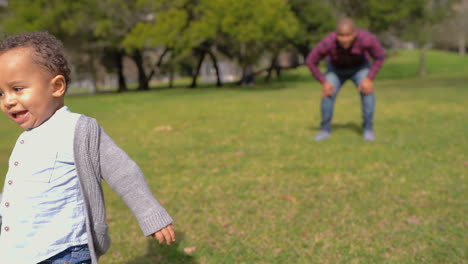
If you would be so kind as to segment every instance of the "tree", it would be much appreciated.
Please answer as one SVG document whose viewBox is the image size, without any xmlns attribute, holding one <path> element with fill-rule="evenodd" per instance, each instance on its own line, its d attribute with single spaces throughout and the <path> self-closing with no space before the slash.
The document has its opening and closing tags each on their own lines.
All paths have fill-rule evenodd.
<svg viewBox="0 0 468 264">
<path fill-rule="evenodd" d="M 332 6 L 325 1 L 294 0 L 289 0 L 292 10 L 299 22 L 299 29 L 296 35 L 290 41 L 292 44 L 299 52 L 305 60 L 313 45 L 319 42 L 326 34 L 335 29 L 336 23 L 336 18 Z"/>
<path fill-rule="evenodd" d="M 418 72 L 420 76 L 426 75 L 426 55 L 429 45 L 432 40 L 432 29 L 434 26 L 448 18 L 453 11 L 452 7 L 456 0 L 432 0 L 423 2 L 419 7 L 419 12 L 415 12 L 414 15 L 407 19 L 410 24 L 402 30 L 403 32 L 403 37 L 416 43 L 420 50 L 420 59 Z"/>
<path fill-rule="evenodd" d="M 99 55 L 112 62 L 118 76 L 119 84 L 118 92 L 127 90 L 123 68 L 123 58 L 127 55 L 122 45 L 122 41 L 139 20 L 145 19 L 148 14 L 144 5 L 137 5 L 135 1 L 117 0 L 93 0 L 71 1 L 49 0 L 20 0 L 9 2 L 7 16 L 3 22 L 5 31 L 12 33 L 27 31 L 47 30 L 63 40 L 67 45 L 81 52 L 91 53 L 92 59 Z M 139 89 L 148 90 L 148 82 L 142 60 L 141 51 L 135 50 L 130 55 L 137 67 L 139 79 Z"/>
<path fill-rule="evenodd" d="M 226 0 L 212 1 L 206 0 L 200 2 L 200 8 L 203 13 L 201 23 L 203 27 L 214 40 L 214 43 L 219 51 L 229 58 L 235 59 L 242 68 L 242 75 L 241 82 L 245 79 L 249 69 L 257 63 L 261 57 L 267 53 L 271 53 L 273 58 L 286 46 L 288 42 L 296 33 L 298 29 L 298 22 L 287 2 L 282 0 L 259 0 L 255 1 L 243 0 Z"/>
<path fill-rule="evenodd" d="M 137 5 L 149 5 L 150 14 L 150 19 L 136 23 L 135 27 L 127 34 L 123 41 L 124 47 L 129 51 L 141 49 L 152 50 L 163 50 L 157 62 L 152 65 L 149 77 L 153 76 L 163 64 L 164 59 L 170 52 L 170 66 L 189 56 L 193 46 L 188 38 L 187 30 L 191 19 L 191 13 L 193 9 L 192 1 L 188 0 L 170 1 L 168 0 L 156 2 L 147 0 L 139 0 Z"/>
<path fill-rule="evenodd" d="M 339 16 L 348 16 L 353 18 L 357 23 L 359 25 L 366 28 L 370 31 L 376 33 L 380 33 L 388 30 L 392 28 L 400 28 L 406 26 L 410 18 L 419 17 L 426 0 L 389 0 L 385 1 L 375 0 L 331 0 L 332 4 L 337 12 Z"/>
<path fill-rule="evenodd" d="M 192 82 L 191 87 L 195 87 L 198 74 L 203 61 L 207 55 L 211 58 L 217 71 L 217 84 L 221 85 L 215 50 L 230 58 L 237 60 L 240 66 L 246 71 L 247 67 L 254 65 L 266 51 L 275 53 L 287 44 L 286 40 L 292 38 L 296 31 L 297 22 L 289 7 L 288 3 L 282 0 L 260 0 L 256 1 L 242 0 L 220 0 L 216 1 L 208 0 L 181 0 L 160 4 L 155 4 L 152 9 L 155 14 L 153 21 L 140 22 L 128 36 L 124 42 L 127 47 L 150 47 L 169 48 L 178 55 L 174 56 L 173 60 L 192 59 L 196 64 L 192 73 Z"/>
<path fill-rule="evenodd" d="M 89 3 L 84 1 L 80 2 L 49 0 L 51 1 L 39 0 L 34 1 L 28 0 L 20 0 L 18 1 L 9 1 L 8 7 L 4 10 L 2 22 L 3 30 L 7 33 L 16 33 L 25 32 L 46 30 L 53 34 L 63 41 L 68 51 L 75 53 L 79 53 L 94 54 L 88 58 L 94 58 L 95 48 L 92 44 L 95 38 L 91 33 L 92 29 L 87 22 L 87 16 L 82 11 Z M 94 65 L 92 59 L 85 62 L 78 61 L 78 63 L 85 63 L 89 65 Z M 94 85 L 93 94 L 96 90 L 96 85 Z M 93 75 L 94 83 L 96 78 Z"/>
<path fill-rule="evenodd" d="M 140 49 L 134 49 L 128 53 L 124 48 L 123 42 L 127 36 L 140 21 L 146 20 L 152 15 L 148 8 L 149 4 L 141 1 L 113 0 L 86 0 L 93 2 L 95 9 L 89 17 L 94 26 L 94 35 L 99 38 L 102 45 L 114 55 L 119 81 L 119 91 L 123 91 L 127 89 L 121 85 L 124 85 L 123 66 L 123 56 L 128 55 L 132 59 L 136 66 L 138 74 L 138 90 L 149 90 L 149 79 L 145 70 L 143 51 Z"/>
<path fill-rule="evenodd" d="M 465 0 L 455 5 L 454 6 L 454 14 L 447 19 L 442 23 L 439 24 L 434 27 L 434 41 L 436 45 L 451 49 L 457 49 L 460 55 L 466 55 L 466 48 L 467 44 L 466 40 L 468 37 L 468 16 L 464 15 L 468 12 L 468 0 Z"/>
</svg>

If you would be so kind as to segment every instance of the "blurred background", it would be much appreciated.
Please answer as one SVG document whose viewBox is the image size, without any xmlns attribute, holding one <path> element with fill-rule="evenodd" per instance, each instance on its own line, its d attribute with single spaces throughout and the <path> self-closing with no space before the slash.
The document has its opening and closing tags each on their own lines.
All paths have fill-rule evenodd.
<svg viewBox="0 0 468 264">
<path fill-rule="evenodd" d="M 50 0 L 0 0 L 1 15 L 0 32 L 5 34 L 29 31 L 46 30 L 55 35 L 63 41 L 73 66 L 73 80 L 71 93 L 94 93 L 101 91 L 147 90 L 151 88 L 180 86 L 197 87 L 200 83 L 221 86 L 226 83 L 235 84 L 251 84 L 253 79 L 268 83 L 273 76 L 280 76 L 282 70 L 299 67 L 311 49 L 318 41 L 335 28 L 337 19 L 343 16 L 348 16 L 354 19 L 357 25 L 377 35 L 387 51 L 387 56 L 392 56 L 392 50 L 408 49 L 419 50 L 418 75 L 426 74 L 426 49 L 438 49 L 453 52 L 462 56 L 466 54 L 468 31 L 468 0 L 462 0 L 255 0 L 92 0 L 72 1 Z"/>
</svg>

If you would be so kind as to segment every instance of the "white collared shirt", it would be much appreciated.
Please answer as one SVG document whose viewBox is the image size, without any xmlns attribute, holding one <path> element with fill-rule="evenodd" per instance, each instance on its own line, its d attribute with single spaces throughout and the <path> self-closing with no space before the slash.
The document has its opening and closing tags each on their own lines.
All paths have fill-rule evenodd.
<svg viewBox="0 0 468 264">
<path fill-rule="evenodd" d="M 73 142 L 76 123 L 80 115 L 72 112 L 65 106 L 60 109 L 48 120 L 36 128 L 23 132 L 18 139 L 9 160 L 9 168 L 5 179 L 4 190 L 0 210 L 2 217 L 2 224 L 0 236 L 0 263 L 30 264 L 37 263 L 57 254 L 70 247 L 87 243 L 87 237 L 85 223 L 85 208 L 76 171 L 73 150 Z"/>
</svg>

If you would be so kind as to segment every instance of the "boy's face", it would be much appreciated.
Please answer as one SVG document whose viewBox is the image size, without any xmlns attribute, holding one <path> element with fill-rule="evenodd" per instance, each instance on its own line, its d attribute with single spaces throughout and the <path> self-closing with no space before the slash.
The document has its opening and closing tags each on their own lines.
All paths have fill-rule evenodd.
<svg viewBox="0 0 468 264">
<path fill-rule="evenodd" d="M 40 125 L 54 114 L 56 110 L 60 109 L 64 104 L 64 95 L 66 87 L 65 81 L 62 75 L 55 76 L 48 71 L 43 67 L 33 62 L 33 48 L 16 48 L 0 54 L 0 108 L 10 119 L 25 129 L 31 129 Z"/>
</svg>

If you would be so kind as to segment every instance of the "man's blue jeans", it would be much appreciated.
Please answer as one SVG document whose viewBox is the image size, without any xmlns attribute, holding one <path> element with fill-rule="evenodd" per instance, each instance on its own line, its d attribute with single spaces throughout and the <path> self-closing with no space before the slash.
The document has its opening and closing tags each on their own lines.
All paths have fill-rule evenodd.
<svg viewBox="0 0 468 264">
<path fill-rule="evenodd" d="M 91 264 L 91 259 L 90 252 L 88 246 L 89 245 L 79 245 L 81 246 L 77 246 L 71 247 L 60 253 L 46 260 L 39 263 L 40 264 Z"/>
<path fill-rule="evenodd" d="M 322 117 L 321 126 L 321 130 L 330 132 L 335 100 L 344 82 L 351 79 L 357 87 L 369 74 L 370 67 L 369 63 L 356 68 L 340 69 L 336 68 L 331 65 L 328 65 L 325 77 L 327 81 L 333 85 L 337 89 L 332 97 L 323 97 L 321 103 L 321 111 Z M 361 98 L 363 125 L 362 126 L 364 131 L 373 130 L 373 118 L 375 107 L 375 98 L 374 93 L 366 95 L 360 93 Z"/>
</svg>

